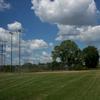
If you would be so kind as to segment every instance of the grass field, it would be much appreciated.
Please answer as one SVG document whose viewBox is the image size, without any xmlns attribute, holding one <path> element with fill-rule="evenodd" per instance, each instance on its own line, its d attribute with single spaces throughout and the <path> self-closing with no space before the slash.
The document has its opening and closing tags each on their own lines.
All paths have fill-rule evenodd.
<svg viewBox="0 0 100 100">
<path fill-rule="evenodd" d="M 0 100 L 100 100 L 100 71 L 86 71 L 76 72 L 72 71 L 74 72 L 57 72 L 49 73 L 51 72 L 43 73 L 18 73 L 12 74 L 8 73 L 8 74 L 1 73 L 0 76 Z"/>
</svg>

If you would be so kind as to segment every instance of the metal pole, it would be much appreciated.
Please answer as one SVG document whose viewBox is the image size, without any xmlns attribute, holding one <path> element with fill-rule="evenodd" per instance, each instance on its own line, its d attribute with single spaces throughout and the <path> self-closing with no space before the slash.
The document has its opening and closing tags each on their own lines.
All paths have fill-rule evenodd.
<svg viewBox="0 0 100 100">
<path fill-rule="evenodd" d="M 11 68 L 10 69 L 12 73 L 12 44 L 13 46 L 12 41 L 12 37 L 13 33 L 12 32 L 8 32 L 11 34 Z"/>
<path fill-rule="evenodd" d="M 2 41 L 0 41 L 0 66 L 2 69 Z"/>
<path fill-rule="evenodd" d="M 12 33 L 11 35 L 11 73 L 12 71 Z"/>
<path fill-rule="evenodd" d="M 2 41 L 2 65 L 4 68 L 4 41 Z"/>
<path fill-rule="evenodd" d="M 19 68 L 21 64 L 20 58 L 21 60 L 21 48 L 20 43 L 21 45 L 20 34 L 20 30 L 18 36 L 19 34 Z"/>
<path fill-rule="evenodd" d="M 21 71 L 21 36 L 20 36 L 22 32 L 22 30 L 18 30 L 19 40 L 19 68 Z"/>
<path fill-rule="evenodd" d="M 2 61 L 2 68 L 3 66 L 3 40 L 1 46 L 2 44 L 2 51 L 1 56 L 2 54 L 1 59 L 2 57 L 1 63 Z"/>
<path fill-rule="evenodd" d="M 4 41 L 4 67 L 6 64 L 6 41 Z"/>
<path fill-rule="evenodd" d="M 3 69 L 4 68 L 5 62 L 5 51 L 6 41 L 2 41 L 4 40 L 0 41 L 0 58 L 1 56 L 0 61 L 1 59 L 0 64 Z"/>
</svg>

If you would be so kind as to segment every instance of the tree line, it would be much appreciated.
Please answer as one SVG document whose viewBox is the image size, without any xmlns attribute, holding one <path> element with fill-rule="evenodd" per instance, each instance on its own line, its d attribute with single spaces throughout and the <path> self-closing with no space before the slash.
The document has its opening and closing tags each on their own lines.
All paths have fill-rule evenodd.
<svg viewBox="0 0 100 100">
<path fill-rule="evenodd" d="M 64 41 L 59 45 L 55 46 L 53 51 L 52 52 L 53 63 L 55 67 L 58 63 L 62 66 L 63 66 L 62 68 L 71 70 L 72 68 L 72 70 L 75 69 L 83 69 L 96 68 L 98 66 L 99 62 L 99 53 L 96 47 L 94 46 L 89 46 L 85 47 L 82 51 L 75 42 L 70 40 L 66 40 Z"/>
<path fill-rule="evenodd" d="M 12 66 L 12 69 L 10 65 L 2 66 L 1 65 L 0 71 L 9 72 L 19 72 L 17 71 L 25 72 L 29 72 L 44 71 L 61 70 L 79 70 L 90 69 L 97 68 L 97 67 L 99 63 L 99 54 L 98 49 L 94 46 L 88 46 L 82 49 L 80 49 L 76 43 L 74 41 L 70 40 L 66 40 L 60 43 L 60 44 L 55 46 L 52 52 L 52 60 L 54 60 L 50 63 L 45 63 L 47 64 L 42 63 L 36 64 L 26 63 L 20 66 L 16 65 Z"/>
</svg>

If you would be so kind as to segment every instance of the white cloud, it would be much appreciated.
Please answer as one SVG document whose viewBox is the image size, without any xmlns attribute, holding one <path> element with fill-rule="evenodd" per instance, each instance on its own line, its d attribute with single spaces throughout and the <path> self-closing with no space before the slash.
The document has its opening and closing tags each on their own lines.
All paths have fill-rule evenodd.
<svg viewBox="0 0 100 100">
<path fill-rule="evenodd" d="M 30 49 L 37 49 L 41 48 L 48 47 L 48 45 L 44 40 L 40 39 L 34 39 L 36 40 L 29 41 L 30 47 Z"/>
<path fill-rule="evenodd" d="M 0 27 L 0 40 L 2 41 L 6 41 L 8 45 L 9 44 L 10 46 L 11 39 L 11 35 L 8 30 L 4 29 L 5 28 Z M 12 37 L 13 41 L 13 45 L 17 45 L 18 43 L 18 38 L 19 38 L 18 34 L 15 33 L 15 35 L 14 33 Z"/>
<path fill-rule="evenodd" d="M 5 2 L 5 0 L 0 0 L 0 11 L 2 11 L 6 9 L 10 9 L 11 5 L 10 4 Z"/>
<path fill-rule="evenodd" d="M 87 43 L 91 43 L 98 44 L 100 41 L 100 25 L 96 25 L 99 23 L 97 21 L 100 15 L 100 11 L 97 8 L 95 2 L 95 0 L 52 0 L 54 1 L 48 0 L 32 0 L 32 4 L 33 4 L 32 8 L 37 16 L 43 21 L 45 22 L 54 23 L 56 24 L 59 30 L 58 35 L 57 33 L 58 37 L 55 39 L 58 40 L 67 40 L 65 39 L 78 40 Z"/>
<path fill-rule="evenodd" d="M 96 44 L 95 45 L 99 44 L 100 40 L 100 25 L 96 26 L 85 26 L 79 27 L 64 25 L 59 25 L 59 28 L 58 37 L 55 39 L 60 41 L 68 39 L 74 40 L 78 40 L 86 43 L 92 44 Z"/>
<path fill-rule="evenodd" d="M 23 50 L 25 51 L 25 50 L 30 53 L 33 49 L 34 50 L 46 48 L 48 47 L 48 45 L 44 40 L 40 39 L 35 39 L 31 40 L 22 40 L 21 45 Z"/>
<path fill-rule="evenodd" d="M 22 24 L 20 22 L 16 21 L 12 23 L 7 25 L 9 30 L 12 31 L 17 31 L 22 29 Z"/>
<path fill-rule="evenodd" d="M 96 43 L 100 42 L 100 25 L 96 26 L 89 26 L 86 28 L 82 30 L 80 30 L 80 38 L 84 41 L 91 43 Z"/>
<path fill-rule="evenodd" d="M 43 56 L 48 57 L 49 56 L 47 52 L 45 51 L 43 51 L 42 54 Z"/>
<path fill-rule="evenodd" d="M 35 53 L 33 50 L 33 54 L 32 52 L 30 56 L 23 56 L 22 58 L 22 62 L 25 63 L 30 63 L 28 62 L 37 64 L 40 63 L 47 63 L 52 61 L 51 53 L 50 55 L 49 53 L 45 51 L 41 51 L 40 53 Z"/>
<path fill-rule="evenodd" d="M 76 37 L 77 37 L 77 34 L 78 36 L 80 32 L 79 31 L 77 28 L 78 27 L 67 25 L 58 25 L 59 31 L 57 35 L 59 36 L 55 39 L 58 40 L 60 40 L 73 39 Z"/>
<path fill-rule="evenodd" d="M 43 63 L 51 62 L 52 60 L 51 54 L 50 54 L 45 51 L 43 51 L 42 54 L 41 58 L 40 56 L 40 61 Z"/>
<path fill-rule="evenodd" d="M 47 60 L 51 57 L 47 56 L 47 59 L 44 60 L 45 57 L 46 59 L 46 55 L 41 54 L 38 52 L 43 52 L 41 51 L 47 49 L 48 45 L 44 40 L 40 39 L 35 39 L 33 40 L 21 40 L 21 62 L 24 63 L 28 62 L 35 63 L 43 62 L 43 61 L 47 62 Z M 18 63 L 18 57 L 19 49 L 18 42 L 15 44 L 13 44 L 13 51 L 12 49 L 13 53 L 13 59 L 17 65 Z M 12 45 L 8 44 L 6 48 L 7 54 L 8 56 L 11 51 L 11 47 L 10 46 Z M 10 57 L 6 58 L 9 59 L 9 58 Z"/>
<path fill-rule="evenodd" d="M 34 39 L 36 40 L 21 40 L 21 61 L 22 65 L 24 63 L 30 62 L 31 63 L 36 63 L 36 64 L 40 62 L 42 63 L 45 62 L 45 63 L 51 61 L 47 59 L 50 59 L 49 55 L 44 55 L 41 53 L 39 52 L 41 52 L 46 49 L 47 49 L 48 45 L 45 41 L 41 39 L 42 40 L 38 39 Z M 13 64 L 18 64 L 19 58 L 18 56 L 19 52 L 19 46 L 14 44 L 13 45 L 13 50 L 12 48 L 13 54 Z M 10 44 L 6 46 L 6 51 L 7 51 L 6 55 L 9 55 L 11 51 L 11 46 L 10 48 L 11 45 Z M 7 58 L 8 64 L 10 61 L 9 60 L 10 56 L 8 56 Z M 38 43 L 41 42 L 41 44 Z M 32 42 L 33 41 L 35 42 Z"/>
<path fill-rule="evenodd" d="M 1 27 L 0 28 L 0 40 L 7 41 L 9 41 L 10 36 L 8 31 Z"/>
<path fill-rule="evenodd" d="M 20 43 L 21 47 L 21 53 L 22 61 L 26 60 L 23 58 L 27 58 L 28 60 L 29 61 L 35 63 L 40 61 L 43 62 L 43 61 L 46 62 L 51 60 L 47 60 L 50 58 L 48 54 L 47 56 L 42 54 L 37 54 L 40 52 L 41 50 L 41 52 L 49 47 L 49 44 L 45 41 L 43 39 L 39 39 L 25 40 L 21 39 L 21 45 Z M 16 33 L 12 35 L 13 41 L 13 51 L 12 49 L 13 53 L 13 57 L 14 65 L 15 63 L 18 64 L 18 60 L 19 44 L 19 40 L 18 42 L 19 38 L 19 33 L 18 35 L 16 31 L 20 29 L 22 29 L 22 24 L 18 22 L 15 22 L 11 24 L 8 24 L 8 29 L 11 31 L 13 31 L 13 33 Z M 8 58 L 10 58 L 11 46 L 11 35 L 8 30 L 4 29 L 5 28 L 0 27 L 0 40 L 7 41 L 6 50 L 7 52 L 6 53 L 7 63 L 10 63 L 10 59 Z M 38 55 L 38 57 L 35 56 Z"/>
<path fill-rule="evenodd" d="M 25 40 L 22 39 L 21 41 L 21 45 L 22 49 L 26 49 L 29 53 L 31 50 L 34 50 L 48 47 L 48 45 L 44 40 L 40 39 Z M 18 45 L 19 40 L 18 42 L 19 38 L 19 37 L 16 31 L 19 30 L 23 29 L 22 28 L 22 24 L 20 22 L 14 21 L 16 22 L 7 25 L 9 30 L 12 31 L 14 31 L 12 32 L 16 34 L 13 34 L 12 38 L 13 36 L 13 46 L 15 47 L 14 50 L 15 51 L 19 51 L 15 48 L 18 47 L 19 43 Z M 4 40 L 6 39 L 10 41 L 8 41 L 10 44 L 11 38 L 11 34 L 10 36 L 9 31 L 4 29 L 5 28 L 0 28 L 0 38 Z M 8 51 L 10 51 L 9 48 Z"/>
<path fill-rule="evenodd" d="M 21 52 L 22 54 L 29 53 L 27 54 L 32 54 L 33 51 L 36 50 L 44 49 L 48 47 L 48 45 L 44 40 L 40 39 L 35 39 L 33 40 L 21 40 L 21 45 L 20 43 L 21 47 Z M 13 40 L 13 52 L 18 52 L 19 50 L 19 43 L 18 45 L 19 41 L 14 42 Z M 11 51 L 10 44 L 7 46 L 7 52 L 10 52 Z M 17 39 L 16 38 L 16 40 L 17 40 Z"/>
<path fill-rule="evenodd" d="M 96 7 L 96 5 L 94 1 L 95 0 L 76 0 L 78 1 L 74 0 L 53 0 L 55 1 L 47 0 L 32 0 L 32 4 L 33 4 L 32 8 L 37 16 L 43 21 L 53 23 L 63 24 L 70 25 L 92 25 L 96 24 L 96 19 L 99 12 Z"/>
<path fill-rule="evenodd" d="M 58 35 L 57 33 L 58 37 L 55 39 L 58 40 L 67 40 L 65 39 L 78 40 L 86 43 L 93 44 L 98 44 L 100 41 L 100 25 L 96 25 L 99 23 L 97 21 L 100 16 L 100 12 L 97 8 L 95 2 L 95 0 L 52 0 L 54 1 L 48 0 L 32 0 L 32 4 L 33 4 L 32 8 L 37 16 L 41 19 L 41 21 L 47 22 L 51 23 L 56 24 L 59 30 Z"/>
</svg>

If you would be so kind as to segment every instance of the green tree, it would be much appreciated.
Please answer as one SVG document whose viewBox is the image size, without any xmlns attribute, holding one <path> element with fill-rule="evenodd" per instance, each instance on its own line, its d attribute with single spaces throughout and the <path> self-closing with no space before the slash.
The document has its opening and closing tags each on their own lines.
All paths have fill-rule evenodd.
<svg viewBox="0 0 100 100">
<path fill-rule="evenodd" d="M 96 47 L 92 46 L 89 46 L 83 49 L 83 60 L 85 64 L 88 68 L 96 68 L 97 64 L 98 66 L 99 60 L 99 53 Z"/>
<path fill-rule="evenodd" d="M 81 50 L 80 50 L 75 42 L 70 40 L 66 40 L 62 42 L 59 46 L 55 46 L 54 50 L 52 51 L 52 55 L 53 61 L 56 61 L 58 57 L 59 59 L 60 57 L 61 63 L 63 63 L 65 66 L 66 64 L 69 68 L 73 66 L 74 66 L 82 60 L 80 60 L 81 56 L 80 58 L 81 52 Z"/>
</svg>

